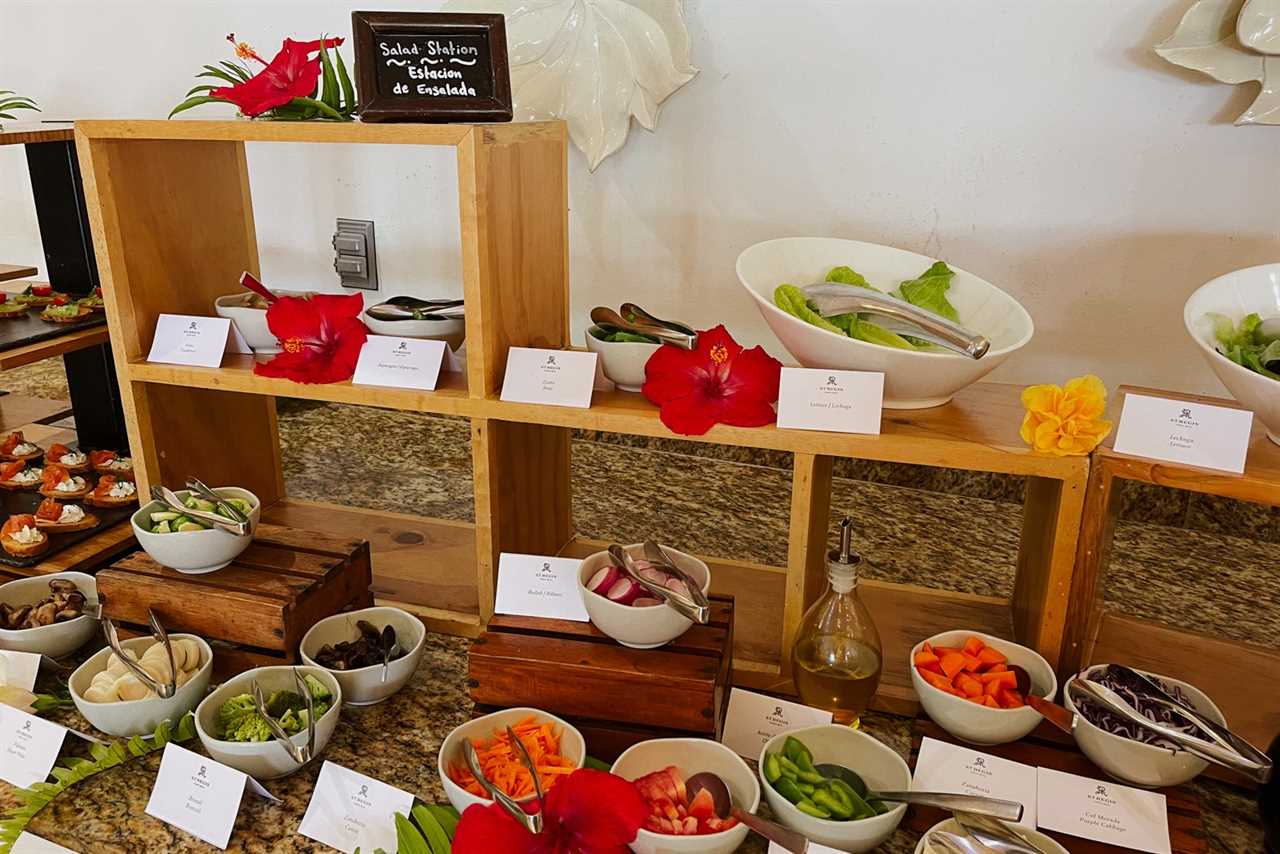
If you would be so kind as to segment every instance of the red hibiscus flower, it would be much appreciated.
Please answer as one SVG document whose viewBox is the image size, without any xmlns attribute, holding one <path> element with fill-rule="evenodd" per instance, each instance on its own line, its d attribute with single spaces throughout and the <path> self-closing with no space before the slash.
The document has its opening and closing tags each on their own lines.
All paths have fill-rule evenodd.
<svg viewBox="0 0 1280 854">
<path fill-rule="evenodd" d="M 452 845 L 453 854 L 625 854 L 650 811 L 633 785 L 610 773 L 580 768 L 556 784 L 546 796 L 543 813 L 544 825 L 541 833 L 534 835 L 519 824 L 498 804 L 472 805 L 461 816 Z"/>
<path fill-rule="evenodd" d="M 341 45 L 344 39 L 338 38 L 300 42 L 285 38 L 281 50 L 271 62 L 267 63 L 246 44 L 236 43 L 233 34 L 227 37 L 237 47 L 237 55 L 246 59 L 253 59 L 265 66 L 262 71 L 247 81 L 230 87 L 215 88 L 209 92 L 209 96 L 234 103 L 245 116 L 256 116 L 286 104 L 295 98 L 310 98 L 315 92 L 321 72 L 321 64 L 318 54 L 322 44 L 327 48 Z"/>
<path fill-rule="evenodd" d="M 359 316 L 363 309 L 362 294 L 340 295 L 319 294 L 308 298 L 294 297 L 279 297 L 267 310 L 267 324 L 279 341 L 282 351 L 268 362 L 255 364 L 255 374 L 271 377 L 281 377 L 304 383 L 332 383 L 348 379 L 353 375 L 358 356 L 367 336 L 367 330 Z"/>
<path fill-rule="evenodd" d="M 699 332 L 697 349 L 690 351 L 670 345 L 663 346 L 652 355 L 646 365 L 646 381 L 641 390 L 648 399 L 659 406 L 661 421 L 674 432 L 685 435 L 702 435 L 717 423 L 750 427 L 773 423 L 777 415 L 772 406 L 778 395 L 781 364 L 758 346 L 745 351 L 720 324 L 712 329 Z"/>
</svg>

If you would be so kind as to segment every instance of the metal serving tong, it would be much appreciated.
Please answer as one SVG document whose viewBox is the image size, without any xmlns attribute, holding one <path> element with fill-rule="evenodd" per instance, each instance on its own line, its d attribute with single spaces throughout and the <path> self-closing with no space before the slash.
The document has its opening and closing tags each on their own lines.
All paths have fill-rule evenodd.
<svg viewBox="0 0 1280 854">
<path fill-rule="evenodd" d="M 1211 741 L 1188 735 L 1164 724 L 1153 721 L 1134 708 L 1120 695 L 1106 686 L 1080 675 L 1068 683 L 1068 690 L 1073 692 L 1073 699 L 1081 696 L 1137 725 L 1156 733 L 1186 751 L 1204 760 L 1230 769 L 1260 783 L 1268 783 L 1274 770 L 1271 759 L 1244 739 L 1198 712 L 1179 703 L 1145 675 L 1119 665 L 1109 665 L 1131 674 L 1142 681 L 1151 701 L 1174 712 L 1198 727 Z"/>
<path fill-rule="evenodd" d="M 463 739 L 463 757 L 469 769 L 482 788 L 518 822 L 532 833 L 540 833 L 543 827 L 543 790 L 535 767 L 526 749 L 512 728 L 508 725 L 507 732 L 520 759 L 532 776 L 536 801 L 536 813 L 529 813 L 516 801 L 489 781 L 481 768 L 474 746 L 469 739 Z"/>
<path fill-rule="evenodd" d="M 685 617 L 699 624 L 705 625 L 709 622 L 710 605 L 698 582 L 674 564 L 656 542 L 646 541 L 646 559 L 655 566 L 677 577 L 684 583 L 690 595 L 685 595 L 664 586 L 652 582 L 642 577 L 634 565 L 634 559 L 619 544 L 611 544 L 608 548 L 608 553 L 614 565 L 645 590 Z M 651 542 L 654 548 L 648 548 Z"/>
<path fill-rule="evenodd" d="M 597 306 L 591 310 L 590 317 L 593 323 L 607 331 L 623 331 L 651 337 L 665 343 L 669 343 L 686 350 L 696 349 L 698 337 L 696 331 L 684 324 L 657 318 L 632 303 L 624 303 L 621 307 L 621 313 L 604 306 Z"/>
<path fill-rule="evenodd" d="M 125 651 L 120 642 L 117 630 L 112 620 L 106 617 L 100 618 L 109 647 L 132 674 L 161 698 L 167 699 L 173 697 L 177 689 L 176 679 L 177 671 L 172 646 L 167 633 L 154 612 L 149 607 L 148 612 L 149 622 L 153 636 L 165 649 L 169 665 L 169 677 L 167 681 L 162 682 L 155 679 L 130 656 Z"/>
<path fill-rule="evenodd" d="M 186 481 L 187 488 L 198 494 L 204 499 L 212 503 L 227 516 L 236 522 L 240 523 L 249 524 L 250 518 L 232 504 L 216 493 L 198 478 L 192 477 Z"/>
<path fill-rule="evenodd" d="M 243 514 L 236 512 L 243 521 L 233 521 L 220 515 L 187 507 L 173 491 L 164 486 L 153 486 L 151 490 L 152 499 L 159 501 L 172 511 L 206 522 L 215 527 L 238 536 L 249 536 L 251 532 L 249 521 Z M 225 503 L 219 497 L 218 504 L 233 510 L 232 506 Z"/>
<path fill-rule="evenodd" d="M 976 359 L 982 358 L 990 348 L 989 339 L 935 314 L 924 310 L 904 301 L 868 288 L 853 287 L 838 283 L 824 282 L 806 286 L 800 289 L 818 313 L 824 317 L 853 313 L 874 315 L 879 323 L 894 332 L 923 339 Z"/>
<path fill-rule="evenodd" d="M 299 767 L 306 766 L 315 756 L 315 738 L 316 726 L 313 697 L 303 678 L 295 667 L 292 671 L 298 692 L 305 699 L 307 714 L 307 744 L 297 745 L 267 710 L 263 692 L 257 680 L 252 681 L 251 692 L 256 711 L 262 716 L 272 734 Z"/>
<path fill-rule="evenodd" d="M 1044 850 L 1014 826 L 988 816 L 958 810 L 953 812 L 953 818 L 969 837 L 985 848 L 978 849 L 1011 854 L 1045 854 Z"/>
<path fill-rule="evenodd" d="M 465 316 L 463 299 L 450 298 L 430 299 L 425 300 L 409 296 L 397 296 L 366 309 L 365 313 L 370 317 L 377 320 L 390 321 L 433 319 L 459 319 Z"/>
</svg>

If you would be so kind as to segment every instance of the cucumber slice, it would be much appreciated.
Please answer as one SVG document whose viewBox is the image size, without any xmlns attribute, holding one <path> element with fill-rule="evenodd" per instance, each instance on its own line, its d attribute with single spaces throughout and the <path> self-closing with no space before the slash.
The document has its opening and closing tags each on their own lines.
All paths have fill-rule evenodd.
<svg viewBox="0 0 1280 854">
<path fill-rule="evenodd" d="M 189 497 L 185 503 L 187 507 L 207 512 L 213 512 L 215 508 L 212 502 L 202 499 L 194 497 Z"/>
<path fill-rule="evenodd" d="M 150 518 L 153 523 L 157 523 L 161 522 L 174 520 L 179 518 L 181 514 L 171 511 L 158 511 L 150 514 Z"/>
<path fill-rule="evenodd" d="M 161 521 L 153 527 L 152 532 L 158 534 L 169 533 L 171 532 L 170 523 L 169 521 Z"/>
<path fill-rule="evenodd" d="M 176 531 L 181 532 L 198 531 L 205 530 L 204 526 L 194 521 L 187 521 L 177 526 Z"/>
</svg>

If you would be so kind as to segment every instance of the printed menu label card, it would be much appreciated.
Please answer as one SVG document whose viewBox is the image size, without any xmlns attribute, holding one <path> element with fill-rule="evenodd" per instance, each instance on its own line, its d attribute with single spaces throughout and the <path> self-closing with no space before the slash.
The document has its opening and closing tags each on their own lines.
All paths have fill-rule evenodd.
<svg viewBox="0 0 1280 854">
<path fill-rule="evenodd" d="M 989 797 L 1018 802 L 1023 805 L 1023 815 L 1020 824 L 1034 830 L 1037 818 L 1037 768 L 980 752 L 970 747 L 955 745 L 926 737 L 922 741 L 911 785 L 911 790 L 962 794 Z"/>
<path fill-rule="evenodd" d="M 832 723 L 832 712 L 739 689 L 732 688 L 721 742 L 742 757 L 758 761 L 763 745 L 779 733 L 799 728 Z"/>
<path fill-rule="evenodd" d="M 435 389 L 448 349 L 445 341 L 401 338 L 388 336 L 370 335 L 361 349 L 352 380 L 352 384 L 388 386 L 430 391 Z"/>
<path fill-rule="evenodd" d="M 500 554 L 495 603 L 495 613 L 588 622 L 589 618 L 577 585 L 577 578 L 581 563 L 579 559 L 505 553 Z"/>
<path fill-rule="evenodd" d="M 1170 854 L 1171 849 L 1166 798 L 1161 794 L 1121 785 L 1110 781 L 1101 781 L 1041 767 L 1038 771 L 1038 820 L 1041 828 L 1153 854 Z"/>
<path fill-rule="evenodd" d="M 397 812 L 408 816 L 413 804 L 414 795 L 325 760 L 315 784 L 313 794 L 298 830 L 300 834 L 348 854 L 359 848 L 363 851 L 396 850 L 397 836 L 394 817 Z"/>
<path fill-rule="evenodd" d="M 251 353 L 250 349 L 232 322 L 227 318 L 162 314 L 158 317 L 152 345 L 148 357 L 149 362 L 220 368 L 224 352 Z"/>
<path fill-rule="evenodd" d="M 883 373 L 871 372 L 783 367 L 781 372 L 776 425 L 781 428 L 836 431 L 849 433 L 880 434 L 884 377 Z"/>
<path fill-rule="evenodd" d="M 221 849 L 227 848 L 248 778 L 246 774 L 200 755 L 171 742 L 166 745 L 153 789 L 145 811 L 152 816 Z"/>
<path fill-rule="evenodd" d="M 66 733 L 65 728 L 6 705 L 0 703 L 0 779 L 13 785 L 24 788 L 47 779 L 61 749 Z"/>
<path fill-rule="evenodd" d="M 1130 393 L 1125 398 L 1114 445 L 1115 452 L 1236 473 L 1243 473 L 1249 444 L 1253 415 L 1250 411 L 1192 401 L 1162 398 Z"/>
<path fill-rule="evenodd" d="M 41 656 L 36 653 L 0 650 L 0 685 L 14 686 L 29 691 L 33 690 L 38 674 Z"/>
<path fill-rule="evenodd" d="M 27 832 L 23 831 L 18 836 L 10 850 L 11 854 L 76 854 L 72 850 Z"/>
<path fill-rule="evenodd" d="M 504 401 L 545 404 L 582 408 L 590 408 L 595 376 L 597 354 L 588 352 L 511 347 L 508 351 L 508 358 L 500 399 Z"/>
</svg>

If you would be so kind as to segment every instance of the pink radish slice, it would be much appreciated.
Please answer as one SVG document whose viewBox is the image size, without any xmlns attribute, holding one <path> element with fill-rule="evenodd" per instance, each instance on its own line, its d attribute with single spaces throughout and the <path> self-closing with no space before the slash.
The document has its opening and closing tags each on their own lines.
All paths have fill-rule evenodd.
<svg viewBox="0 0 1280 854">
<path fill-rule="evenodd" d="M 681 594 L 688 596 L 689 592 L 687 585 L 680 579 L 673 577 L 669 577 L 665 584 L 666 588 Z"/>
<path fill-rule="evenodd" d="M 662 605 L 665 603 L 659 599 L 647 597 L 636 598 L 631 604 L 632 607 L 649 607 Z"/>
<path fill-rule="evenodd" d="M 606 594 L 607 598 L 622 605 L 629 605 L 641 594 L 641 587 L 628 578 L 620 578 L 609 588 Z"/>
<path fill-rule="evenodd" d="M 672 577 L 668 572 L 652 567 L 648 567 L 638 571 L 639 576 L 650 582 L 663 587 Z"/>
<path fill-rule="evenodd" d="M 619 573 L 615 566 L 610 565 L 601 569 L 594 574 L 586 585 L 588 590 L 604 596 L 607 592 L 619 578 Z"/>
</svg>

